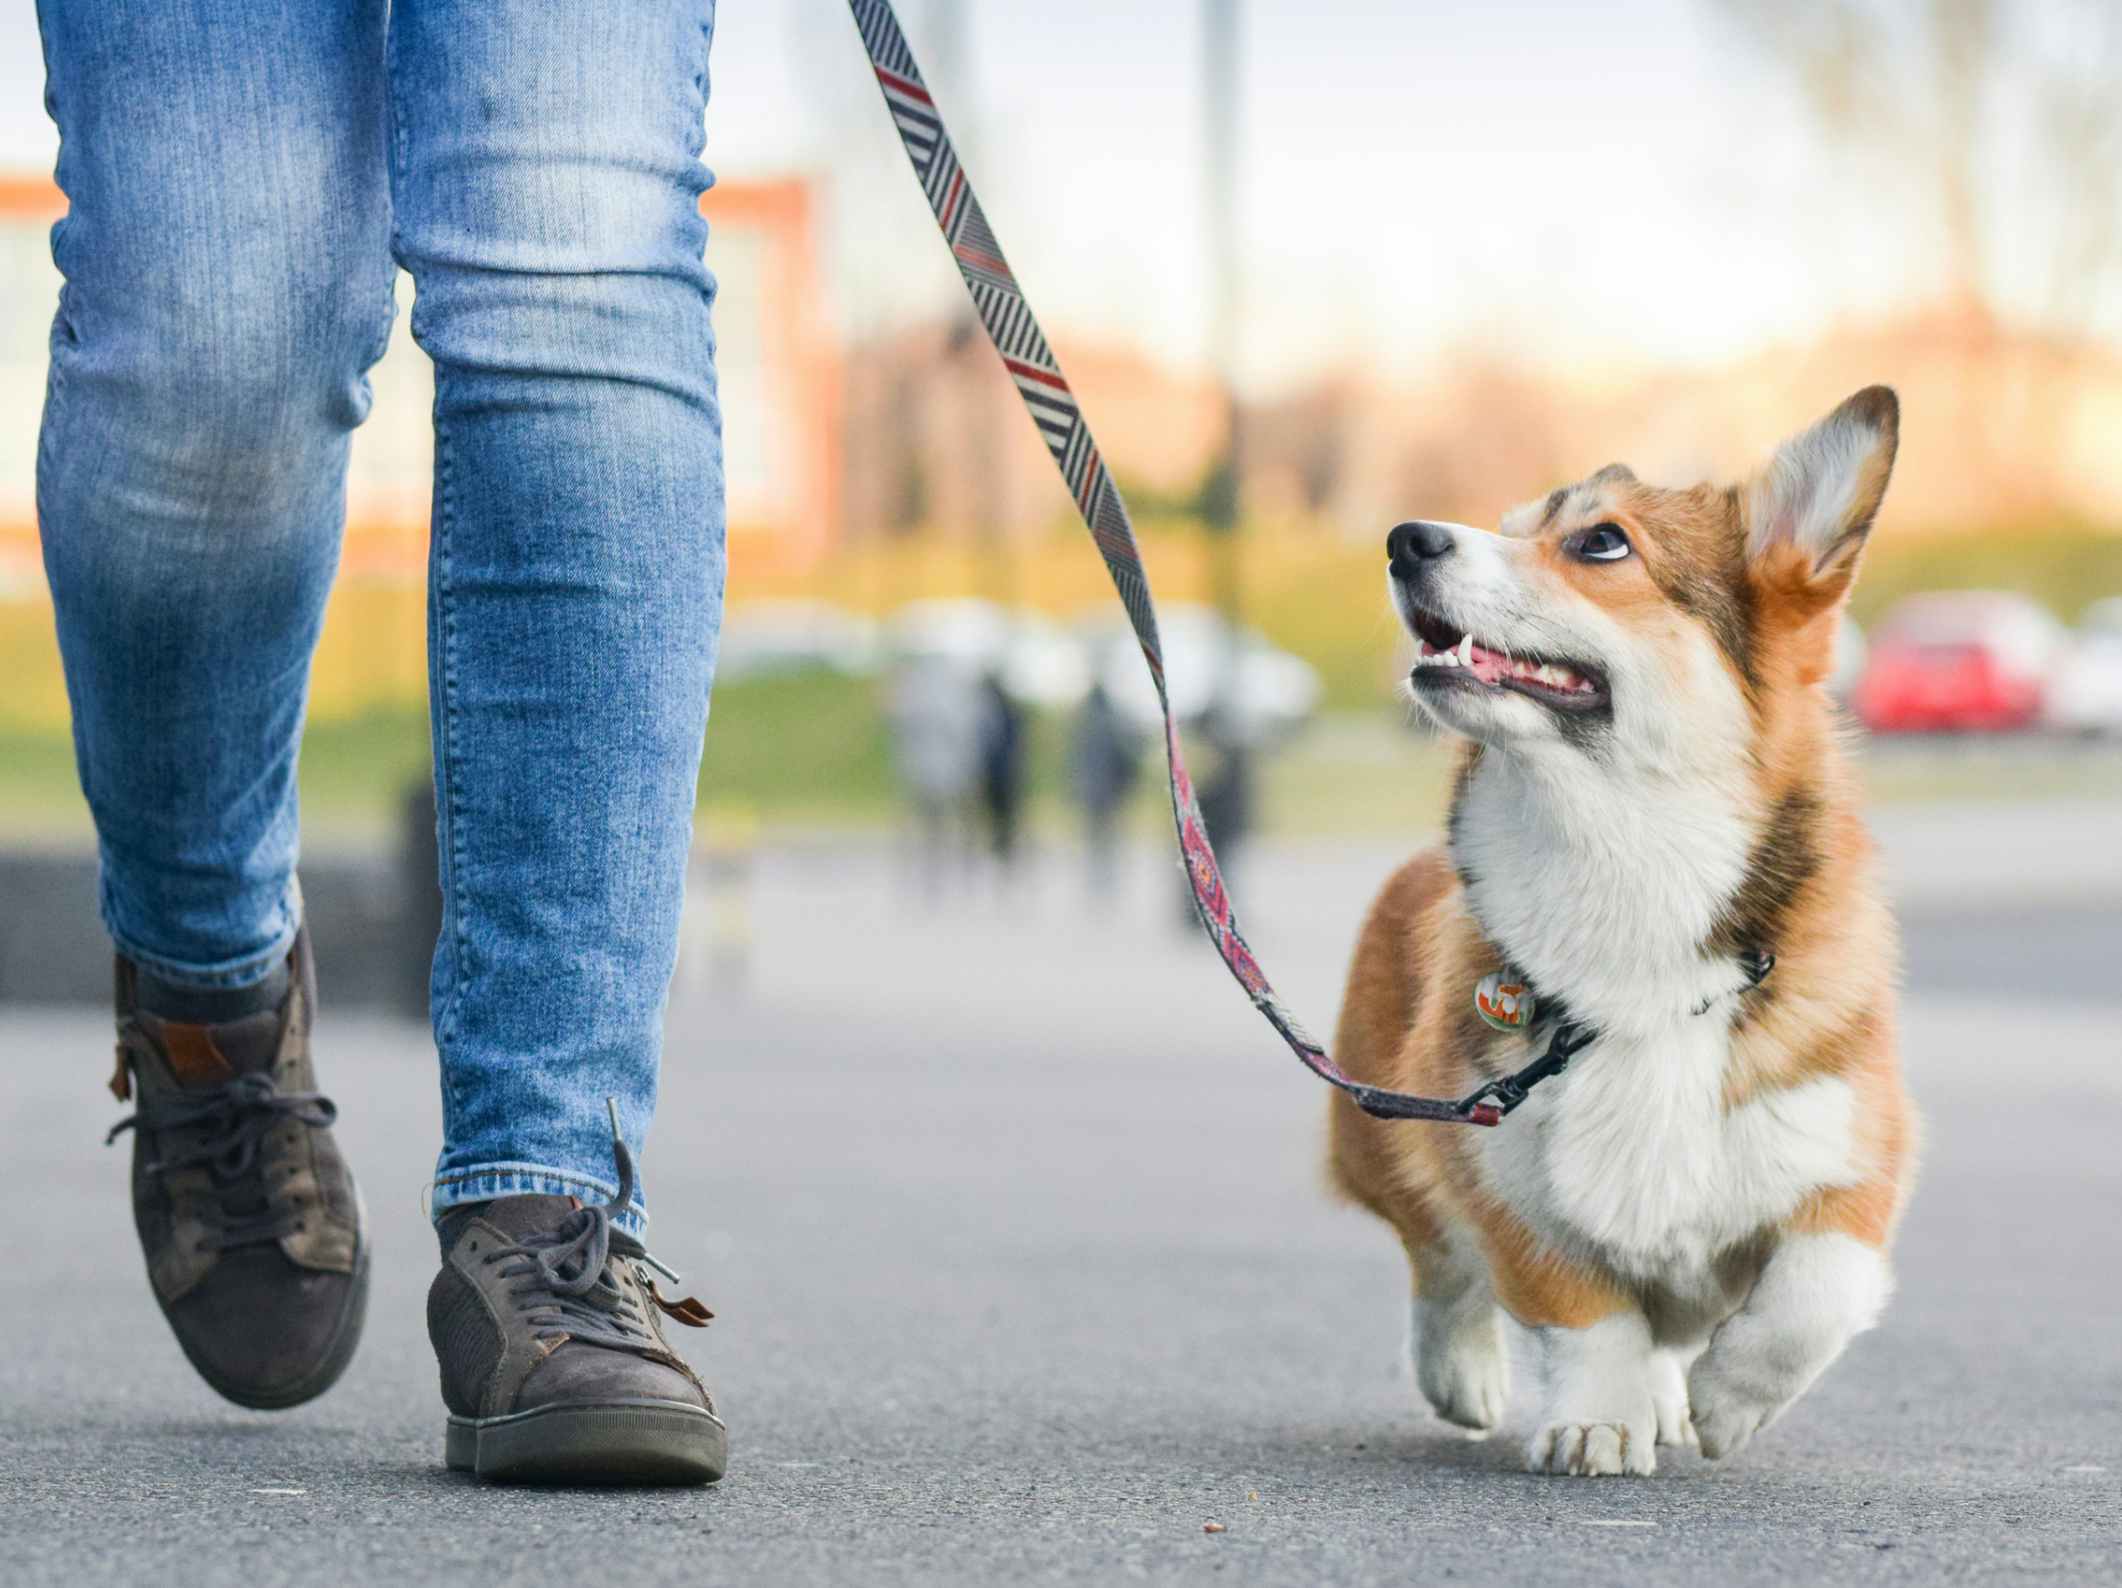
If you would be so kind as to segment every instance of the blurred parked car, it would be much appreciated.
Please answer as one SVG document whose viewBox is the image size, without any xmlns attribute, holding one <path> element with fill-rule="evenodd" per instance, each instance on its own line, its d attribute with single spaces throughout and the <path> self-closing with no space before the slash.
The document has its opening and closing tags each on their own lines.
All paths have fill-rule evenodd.
<svg viewBox="0 0 2122 1588">
<path fill-rule="evenodd" d="M 892 615 L 886 630 L 888 649 L 899 664 L 948 662 L 972 677 L 996 673 L 1009 696 L 1028 705 L 1070 708 L 1086 695 L 1090 681 L 1082 653 L 1066 632 L 1050 620 L 1033 613 L 1010 611 L 983 599 L 926 599 L 907 604 Z"/>
<path fill-rule="evenodd" d="M 1315 713 L 1324 690 L 1315 668 L 1299 657 L 1279 649 L 1253 628 L 1240 628 L 1235 635 L 1218 611 L 1200 604 L 1176 603 L 1158 610 L 1168 692 L 1175 716 L 1184 724 L 1199 724 L 1213 712 L 1221 713 L 1221 730 L 1240 747 L 1265 747 L 1289 735 Z M 1101 618 L 1082 629 L 1094 676 L 1102 682 L 1120 714 L 1142 731 L 1161 740 L 1162 724 L 1156 696 L 1132 631 Z"/>
<path fill-rule="evenodd" d="M 2054 672 L 2046 694 L 2046 721 L 2058 731 L 2089 735 L 2122 735 L 2122 597 L 2112 597 L 2093 603 L 2082 616 L 2075 637 Z"/>
<path fill-rule="evenodd" d="M 2047 610 L 2025 596 L 2006 592 L 1956 592 L 1913 596 L 1894 606 L 1873 630 L 1865 672 L 1853 700 L 1861 721 L 1877 732 L 2002 731 L 2024 728 L 2042 720 L 2046 684 L 2063 647 L 2066 630 Z"/>
<path fill-rule="evenodd" d="M 824 602 L 793 600 L 754 601 L 731 609 L 723 621 L 718 649 L 717 678 L 720 683 L 822 667 L 858 677 L 876 670 L 878 648 L 876 623 Z"/>
</svg>

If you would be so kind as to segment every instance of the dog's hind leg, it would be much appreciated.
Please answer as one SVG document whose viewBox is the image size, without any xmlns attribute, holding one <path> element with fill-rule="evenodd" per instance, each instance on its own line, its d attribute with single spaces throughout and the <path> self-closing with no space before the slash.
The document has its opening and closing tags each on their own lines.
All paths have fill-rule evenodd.
<svg viewBox="0 0 2122 1588">
<path fill-rule="evenodd" d="M 1497 1307 L 1484 1256 L 1472 1231 L 1452 1227 L 1430 1198 L 1401 1172 L 1387 1144 L 1386 1129 L 1337 1095 L 1332 1104 L 1330 1174 L 1340 1191 L 1394 1228 L 1412 1267 L 1410 1356 L 1420 1391 L 1439 1416 L 1471 1431 L 1488 1432 L 1500 1422 L 1508 1396 L 1509 1368 Z"/>
<path fill-rule="evenodd" d="M 1692 1422 L 1687 1383 L 1687 1373 L 1701 1347 L 1683 1348 L 1662 1347 L 1654 1352 L 1651 1367 L 1651 1391 L 1657 1431 L 1656 1443 L 1661 1446 L 1698 1446 L 1698 1438 Z"/>
</svg>

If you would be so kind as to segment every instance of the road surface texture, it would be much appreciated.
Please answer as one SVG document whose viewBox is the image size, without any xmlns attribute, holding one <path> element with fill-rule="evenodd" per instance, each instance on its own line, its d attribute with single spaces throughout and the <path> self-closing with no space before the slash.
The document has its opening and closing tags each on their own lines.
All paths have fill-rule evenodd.
<svg viewBox="0 0 2122 1588">
<path fill-rule="evenodd" d="M 721 1315 L 691 1346 L 725 1403 L 736 1455 L 720 1488 L 689 1492 L 493 1491 L 447 1471 L 421 1309 L 435 1254 L 416 1204 L 438 1122 L 432 1064 L 417 1026 L 328 1018 L 320 1052 L 369 1201 L 379 1259 L 368 1340 L 344 1383 L 317 1405 L 273 1416 L 231 1409 L 192 1378 L 151 1304 L 125 1213 L 123 1146 L 105 1153 L 107 1031 L 85 1012 L 0 1009 L 0 1153 L 14 1199 L 0 1225 L 0 1580 L 9 1583 L 911 1583 L 2098 1583 L 2122 1575 L 2122 1038 L 2122 915 L 2112 811 L 1931 812 L 1882 824 L 1912 949 L 1904 1051 L 1930 1127 L 1926 1175 L 1899 1244 L 1900 1292 L 1888 1315 L 1788 1417 L 1725 1465 L 1664 1451 L 1655 1479 L 1583 1481 L 1522 1476 L 1523 1394 L 1506 1435 L 1469 1443 L 1419 1411 L 1404 1359 L 1404 1263 L 1386 1231 L 1325 1197 L 1317 1170 L 1321 1089 L 1278 1049 L 1199 943 L 1177 932 L 1177 876 L 1138 867 L 1118 904 L 1092 912 L 1070 855 L 1053 854 L 1010 893 L 970 880 L 928 903 L 882 850 L 828 849 L 763 858 L 751 894 L 705 914 L 675 1001 L 664 1110 L 648 1156 L 656 1248 Z M 1305 1015 L 1330 1028 L 1340 964 L 1389 849 L 1325 847 L 1255 854 L 1236 881 L 1262 959 Z"/>
</svg>

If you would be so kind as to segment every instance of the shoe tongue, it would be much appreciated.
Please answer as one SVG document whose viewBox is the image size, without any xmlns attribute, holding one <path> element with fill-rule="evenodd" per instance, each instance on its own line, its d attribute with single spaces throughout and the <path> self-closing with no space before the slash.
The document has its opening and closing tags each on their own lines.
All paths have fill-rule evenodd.
<svg viewBox="0 0 2122 1588">
<path fill-rule="evenodd" d="M 183 1087 L 211 1087 L 243 1074 L 270 1071 L 280 1047 L 281 1017 L 276 1010 L 211 1025 L 160 1020 L 159 1033 L 174 1079 Z"/>
<path fill-rule="evenodd" d="M 520 1195 L 497 1199 L 486 1204 L 478 1216 L 513 1239 L 519 1240 L 528 1235 L 552 1231 L 580 1208 L 579 1202 L 572 1197 L 553 1195 Z"/>
</svg>

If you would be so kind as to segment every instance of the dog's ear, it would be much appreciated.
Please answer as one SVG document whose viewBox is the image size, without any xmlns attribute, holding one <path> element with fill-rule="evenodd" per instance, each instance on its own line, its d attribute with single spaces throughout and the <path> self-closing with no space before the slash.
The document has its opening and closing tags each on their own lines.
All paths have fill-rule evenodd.
<svg viewBox="0 0 2122 1588">
<path fill-rule="evenodd" d="M 1899 405 L 1893 389 L 1876 385 L 1855 393 L 1819 422 L 1783 443 L 1771 461 L 1749 481 L 1743 494 L 1748 556 L 1757 579 L 1816 609 L 1838 603 L 1850 587 L 1865 542 L 1887 487 L 1897 449 Z"/>
</svg>

